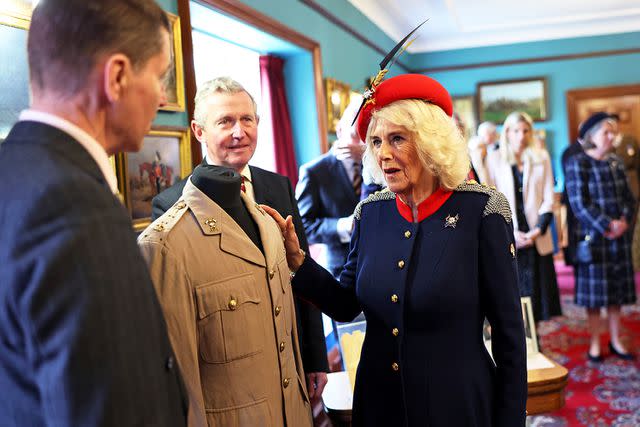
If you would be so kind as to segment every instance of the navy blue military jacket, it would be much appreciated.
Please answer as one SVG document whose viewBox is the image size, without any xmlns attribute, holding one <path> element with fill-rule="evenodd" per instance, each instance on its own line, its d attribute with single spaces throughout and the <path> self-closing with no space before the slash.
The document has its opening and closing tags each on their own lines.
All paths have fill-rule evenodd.
<svg viewBox="0 0 640 427">
<path fill-rule="evenodd" d="M 519 298 L 512 225 L 508 203 L 501 193 L 474 183 L 464 183 L 431 215 L 419 222 L 408 221 L 400 214 L 394 192 L 380 192 L 361 203 L 355 211 L 356 220 L 348 260 L 338 282 L 308 257 L 292 281 L 297 291 L 339 322 L 352 320 L 362 309 L 367 319 L 367 329 L 356 380 L 353 408 L 354 426 L 507 427 L 524 426 L 527 391 L 525 339 Z M 482 328 L 485 316 L 491 322 L 493 363 L 483 343 Z"/>
</svg>

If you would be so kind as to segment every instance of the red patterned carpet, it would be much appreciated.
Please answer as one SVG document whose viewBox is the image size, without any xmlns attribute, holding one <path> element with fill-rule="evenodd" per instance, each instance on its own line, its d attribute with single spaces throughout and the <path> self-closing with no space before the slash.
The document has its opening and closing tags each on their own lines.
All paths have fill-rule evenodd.
<svg viewBox="0 0 640 427">
<path fill-rule="evenodd" d="M 624 362 L 604 350 L 605 360 L 602 364 L 596 364 L 586 361 L 586 355 L 589 343 L 589 335 L 586 328 L 586 313 L 583 308 L 573 305 L 573 278 L 571 270 L 564 267 L 561 263 L 557 263 L 556 267 L 562 297 L 563 317 L 540 324 L 538 329 L 543 353 L 566 367 L 570 371 L 569 381 L 566 391 L 566 406 L 560 410 L 551 413 L 530 417 L 530 425 L 537 427 L 581 426 L 598 427 L 640 427 L 640 361 Z M 640 305 L 623 306 L 622 327 L 623 342 L 636 354 L 640 354 Z M 603 349 L 608 349 L 608 333 L 603 333 L 601 345 Z M 636 275 L 636 285 L 640 284 L 640 275 Z M 603 319 L 602 330 L 607 331 L 606 323 Z"/>
</svg>

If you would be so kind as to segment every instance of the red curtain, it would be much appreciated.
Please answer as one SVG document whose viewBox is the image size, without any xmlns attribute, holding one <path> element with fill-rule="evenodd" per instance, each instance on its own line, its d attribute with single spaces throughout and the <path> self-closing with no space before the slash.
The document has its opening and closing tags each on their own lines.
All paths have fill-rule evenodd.
<svg viewBox="0 0 640 427">
<path fill-rule="evenodd" d="M 272 119 L 273 138 L 275 155 L 276 172 L 289 178 L 294 188 L 298 178 L 298 170 L 294 152 L 290 117 L 287 103 L 283 69 L 284 59 L 269 55 L 260 56 L 261 87 L 263 102 L 263 108 L 268 108 Z"/>
</svg>

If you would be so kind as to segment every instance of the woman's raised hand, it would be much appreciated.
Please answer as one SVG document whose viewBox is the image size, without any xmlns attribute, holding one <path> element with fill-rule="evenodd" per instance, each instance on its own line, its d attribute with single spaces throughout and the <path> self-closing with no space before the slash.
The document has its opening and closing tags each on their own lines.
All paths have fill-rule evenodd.
<svg viewBox="0 0 640 427">
<path fill-rule="evenodd" d="M 304 261 L 305 255 L 304 251 L 300 248 L 300 244 L 294 226 L 292 216 L 290 215 L 285 219 L 274 209 L 266 205 L 260 205 L 276 222 L 280 229 L 283 237 L 286 253 L 288 266 L 291 271 L 296 272 Z"/>
</svg>

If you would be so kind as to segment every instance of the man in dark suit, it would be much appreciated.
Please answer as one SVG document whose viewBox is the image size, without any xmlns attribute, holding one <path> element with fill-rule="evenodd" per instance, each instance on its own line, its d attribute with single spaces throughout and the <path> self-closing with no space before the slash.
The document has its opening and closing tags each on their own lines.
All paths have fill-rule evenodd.
<svg viewBox="0 0 640 427">
<path fill-rule="evenodd" d="M 199 87 L 195 100 L 194 119 L 191 124 L 192 131 L 198 140 L 207 146 L 207 155 L 203 163 L 229 167 L 241 174 L 243 180 L 242 189 L 258 203 L 271 206 L 284 216 L 292 215 L 303 248 L 308 249 L 302 225 L 289 178 L 247 164 L 256 150 L 258 124 L 257 107 L 253 98 L 239 83 L 227 77 L 220 77 L 206 82 Z M 296 298 L 296 311 L 300 345 L 310 398 L 320 396 L 327 381 L 328 365 L 321 314 L 314 306 Z M 152 219 L 156 219 L 169 209 L 181 196 L 187 179 L 183 179 L 156 196 L 152 202 L 153 209 Z"/>
<path fill-rule="evenodd" d="M 327 248 L 327 268 L 337 279 L 347 259 L 353 226 L 353 213 L 357 204 L 371 192 L 380 189 L 376 184 L 363 185 L 362 170 L 362 159 L 366 146 L 360 139 L 352 123 L 362 101 L 362 97 L 356 97 L 350 103 L 343 114 L 336 127 L 337 138 L 331 151 L 301 166 L 296 192 L 298 206 L 309 244 L 325 244 Z"/>
<path fill-rule="evenodd" d="M 185 426 L 187 402 L 160 308 L 146 266 L 138 250 L 128 214 L 115 195 L 118 186 L 107 156 L 123 151 L 137 151 L 165 95 L 162 81 L 169 64 L 169 24 L 165 14 L 153 0 L 90 2 L 83 0 L 48 0 L 39 3 L 33 13 L 28 40 L 28 54 L 32 100 L 31 109 L 24 111 L 0 148 L 0 234 L 3 240 L 0 250 L 0 426 L 6 427 L 65 426 Z"/>
</svg>

